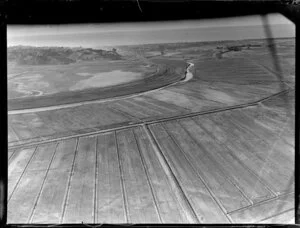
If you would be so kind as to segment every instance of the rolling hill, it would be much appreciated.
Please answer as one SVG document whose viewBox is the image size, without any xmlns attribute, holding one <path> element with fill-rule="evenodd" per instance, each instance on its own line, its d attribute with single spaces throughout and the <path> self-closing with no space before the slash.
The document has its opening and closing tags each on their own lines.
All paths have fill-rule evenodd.
<svg viewBox="0 0 300 228">
<path fill-rule="evenodd" d="M 21 46 L 14 46 L 7 49 L 8 53 L 8 63 L 13 63 L 21 65 L 54 65 L 61 64 L 63 65 L 83 61 L 90 61 L 106 59 L 113 60 L 119 60 L 123 58 L 114 48 L 110 51 L 98 49 L 86 48 L 77 48 L 55 47 L 43 47 Z"/>
</svg>

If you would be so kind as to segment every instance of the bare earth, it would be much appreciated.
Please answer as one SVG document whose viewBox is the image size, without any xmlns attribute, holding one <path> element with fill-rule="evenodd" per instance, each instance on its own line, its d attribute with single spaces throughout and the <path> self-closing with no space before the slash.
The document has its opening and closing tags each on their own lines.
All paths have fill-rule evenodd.
<svg viewBox="0 0 300 228">
<path fill-rule="evenodd" d="M 294 74 L 295 70 L 294 39 L 277 39 L 276 45 L 283 74 L 283 83 L 276 73 L 266 42 L 262 40 L 177 44 L 167 44 L 163 56 L 156 45 L 117 47 L 128 55 L 116 68 L 99 73 L 99 69 L 90 72 L 83 63 L 72 71 L 79 78 L 68 84 L 68 88 L 50 96 L 30 94 L 26 97 L 12 98 L 8 101 L 10 110 L 20 111 L 8 116 L 9 174 L 9 184 L 8 223 L 203 223 L 294 223 L 294 169 L 295 141 Z M 33 72 L 28 85 L 39 80 L 41 66 L 22 66 Z M 135 71 L 133 66 L 121 69 L 129 59 L 140 62 L 140 66 Z M 193 75 L 192 79 L 183 81 L 188 63 L 195 64 L 190 70 Z M 88 101 L 96 101 L 75 106 L 51 109 L 50 107 Z M 230 46 L 242 46 L 239 50 L 222 54 Z M 27 91 L 26 83 L 19 83 L 18 90 Z M 22 70 L 10 69 L 10 74 L 18 74 Z M 38 107 L 49 107 L 50 110 L 36 111 Z M 145 73 L 146 66 L 153 66 Z M 63 69 L 72 69 L 67 64 Z M 120 76 L 132 81 L 123 81 Z M 50 70 L 54 66 L 48 66 L 44 68 Z M 255 45 L 247 49 L 247 44 Z M 110 77 L 108 82 L 103 77 Z"/>
</svg>

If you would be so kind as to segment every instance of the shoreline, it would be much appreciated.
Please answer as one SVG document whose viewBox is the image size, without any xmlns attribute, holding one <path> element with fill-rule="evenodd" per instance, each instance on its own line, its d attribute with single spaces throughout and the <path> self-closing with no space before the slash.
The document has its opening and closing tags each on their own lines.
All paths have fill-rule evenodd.
<svg viewBox="0 0 300 228">
<path fill-rule="evenodd" d="M 182 80 L 176 81 L 167 85 L 150 90 L 139 93 L 135 93 L 123 96 L 115 97 L 111 98 L 94 100 L 77 102 L 75 103 L 63 104 L 51 106 L 42 107 L 25 109 L 11 110 L 8 111 L 8 115 L 24 114 L 29 113 L 47 111 L 57 110 L 59 109 L 70 108 L 91 104 L 104 103 L 112 101 L 120 100 L 128 98 L 142 95 L 147 93 L 152 92 L 166 88 L 177 83 L 187 82 L 193 78 L 193 74 L 189 71 L 190 68 L 194 66 L 194 64 L 192 63 L 187 62 L 188 64 L 188 68 L 187 66 L 185 76 Z"/>
</svg>

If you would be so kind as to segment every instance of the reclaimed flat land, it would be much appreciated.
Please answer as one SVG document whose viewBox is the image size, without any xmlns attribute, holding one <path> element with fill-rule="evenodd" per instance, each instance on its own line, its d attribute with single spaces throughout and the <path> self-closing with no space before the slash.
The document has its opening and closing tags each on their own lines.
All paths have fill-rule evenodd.
<svg viewBox="0 0 300 228">
<path fill-rule="evenodd" d="M 8 115 L 9 175 L 8 180 L 8 223 L 217 223 L 294 223 L 295 111 L 294 66 L 294 39 L 275 39 L 282 75 L 277 72 L 265 40 L 255 40 L 209 43 L 167 44 L 163 56 L 155 45 L 145 45 L 142 50 L 144 61 L 162 65 L 176 74 L 164 74 L 164 81 L 173 82 L 157 90 L 147 83 L 131 96 L 120 96 L 116 93 L 115 99 L 104 100 L 62 108 L 46 106 L 41 110 L 22 109 Z M 192 70 L 194 78 L 186 82 L 180 81 L 187 61 L 195 64 Z M 232 52 L 224 52 L 228 45 L 257 45 Z M 138 46 L 122 47 L 125 52 L 135 53 Z M 216 55 L 221 50 L 225 53 Z"/>
</svg>

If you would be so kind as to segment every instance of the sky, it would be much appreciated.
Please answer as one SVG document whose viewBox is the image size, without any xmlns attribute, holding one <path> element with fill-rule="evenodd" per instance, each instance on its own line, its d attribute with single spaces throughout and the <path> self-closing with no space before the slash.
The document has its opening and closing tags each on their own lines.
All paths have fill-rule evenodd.
<svg viewBox="0 0 300 228">
<path fill-rule="evenodd" d="M 7 27 L 7 38 L 8 46 L 20 45 L 45 46 L 91 47 L 93 48 L 98 47 L 124 45 L 138 44 L 157 43 L 190 42 L 204 41 L 231 40 L 250 39 L 265 38 L 265 34 L 261 17 L 259 16 L 251 16 L 230 18 L 197 20 L 154 22 L 122 23 L 86 24 L 66 25 L 21 26 L 13 25 Z M 271 14 L 267 17 L 274 37 L 295 37 L 295 28 L 294 24 L 280 14 Z"/>
</svg>

